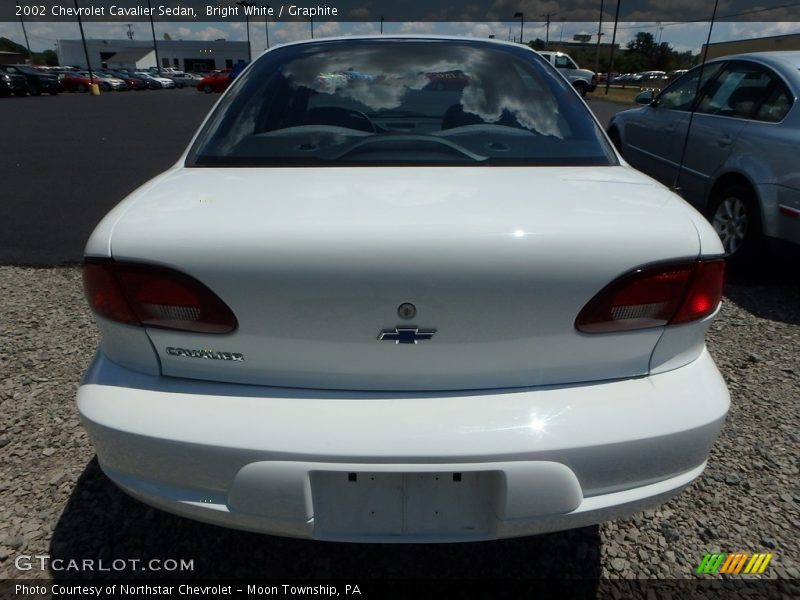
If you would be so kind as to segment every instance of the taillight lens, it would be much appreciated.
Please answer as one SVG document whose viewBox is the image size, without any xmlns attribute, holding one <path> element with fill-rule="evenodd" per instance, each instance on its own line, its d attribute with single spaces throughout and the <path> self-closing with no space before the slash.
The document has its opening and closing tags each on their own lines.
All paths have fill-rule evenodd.
<svg viewBox="0 0 800 600">
<path fill-rule="evenodd" d="M 715 311 L 722 297 L 725 275 L 725 259 L 712 259 L 653 265 L 637 269 L 618 278 L 598 293 L 581 311 L 576 320 L 575 326 L 580 331 L 587 333 L 614 332 L 686 323 L 707 317 Z"/>
<path fill-rule="evenodd" d="M 236 329 L 237 321 L 229 307 L 215 294 L 203 284 L 190 276 L 175 270 L 149 265 L 87 259 L 83 269 L 84 290 L 91 309 L 101 316 L 121 323 L 202 333 L 227 333 Z"/>
</svg>

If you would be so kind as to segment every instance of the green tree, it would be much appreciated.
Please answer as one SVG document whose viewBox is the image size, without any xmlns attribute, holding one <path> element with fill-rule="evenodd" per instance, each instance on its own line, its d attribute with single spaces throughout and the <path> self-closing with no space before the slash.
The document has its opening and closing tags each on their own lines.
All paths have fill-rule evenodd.
<svg viewBox="0 0 800 600">
<path fill-rule="evenodd" d="M 29 59 L 36 65 L 58 66 L 59 64 L 57 55 L 55 51 L 49 49 L 42 52 L 33 52 Z M 29 55 L 26 47 L 11 40 L 4 37 L 0 37 L 0 51 L 19 53 L 25 57 Z"/>
<path fill-rule="evenodd" d="M 673 65 L 675 69 L 688 69 L 699 63 L 699 55 L 694 55 L 690 50 L 682 53 L 675 52 Z"/>
<path fill-rule="evenodd" d="M 33 62 L 38 65 L 55 66 L 59 65 L 58 57 L 55 51 L 49 49 L 39 53 L 35 52 L 33 54 Z"/>
<path fill-rule="evenodd" d="M 657 47 L 653 34 L 648 32 L 643 32 L 639 31 L 632 40 L 627 43 L 626 47 L 629 52 L 637 52 L 650 57 L 655 51 Z"/>
<path fill-rule="evenodd" d="M 26 47 L 13 41 L 9 39 L 4 37 L 0 37 L 0 51 L 20 53 L 24 56 L 28 56 L 28 52 Z"/>
<path fill-rule="evenodd" d="M 655 63 L 658 47 L 652 34 L 648 32 L 638 32 L 632 40 L 627 43 L 625 53 L 627 68 L 628 72 L 635 72 L 654 69 L 653 64 Z"/>
<path fill-rule="evenodd" d="M 651 64 L 653 70 L 657 70 L 668 71 L 672 69 L 672 65 L 674 61 L 674 53 L 667 42 L 662 42 L 656 49 Z"/>
</svg>

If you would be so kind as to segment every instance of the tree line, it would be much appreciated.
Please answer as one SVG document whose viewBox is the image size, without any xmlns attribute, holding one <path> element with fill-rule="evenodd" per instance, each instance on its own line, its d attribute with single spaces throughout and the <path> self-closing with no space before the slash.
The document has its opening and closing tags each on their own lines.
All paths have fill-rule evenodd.
<svg viewBox="0 0 800 600">
<path fill-rule="evenodd" d="M 613 71 L 617 73 L 631 73 L 654 70 L 669 71 L 690 68 L 698 63 L 699 55 L 695 55 L 691 51 L 681 52 L 676 51 L 668 42 L 657 43 L 653 34 L 648 32 L 638 32 L 633 39 L 628 42 L 624 48 L 615 51 Z M 577 64 L 583 68 L 595 70 L 597 59 L 597 51 L 595 46 L 589 47 L 560 46 L 556 43 L 551 42 L 549 46 L 550 50 L 561 50 L 570 54 Z M 601 46 L 599 59 L 598 72 L 604 73 L 609 72 L 611 54 L 609 46 Z M 529 46 L 536 50 L 545 50 L 545 40 L 537 39 L 529 42 Z"/>
<path fill-rule="evenodd" d="M 48 49 L 42 52 L 32 52 L 29 58 L 33 64 L 47 66 L 58 66 L 58 60 L 56 52 Z M 24 57 L 29 57 L 28 49 L 24 46 L 4 37 L 0 37 L 0 51 L 19 53 Z"/>
<path fill-rule="evenodd" d="M 627 43 L 625 48 L 615 52 L 613 72 L 628 73 L 652 70 L 670 71 L 680 69 L 687 69 L 697 64 L 699 55 L 695 55 L 690 51 L 679 53 L 667 42 L 657 43 L 652 32 L 638 32 L 632 40 Z M 601 45 L 599 61 L 597 66 L 597 51 L 595 47 L 560 46 L 551 42 L 548 49 L 566 51 L 581 67 L 594 70 L 596 66 L 598 71 L 604 73 L 609 71 L 610 63 L 610 47 Z M 32 52 L 31 63 L 39 65 L 58 66 L 58 60 L 56 52 L 52 50 L 46 50 L 42 52 Z M 16 52 L 28 57 L 27 47 L 4 37 L 0 37 L 0 51 Z M 545 50 L 545 41 L 537 38 L 527 44 L 536 50 Z"/>
</svg>

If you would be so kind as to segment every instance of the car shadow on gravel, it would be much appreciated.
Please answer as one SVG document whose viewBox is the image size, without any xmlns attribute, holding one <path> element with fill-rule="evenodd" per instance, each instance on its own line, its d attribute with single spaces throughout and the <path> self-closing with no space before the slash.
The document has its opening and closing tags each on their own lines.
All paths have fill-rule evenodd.
<svg viewBox="0 0 800 600">
<path fill-rule="evenodd" d="M 729 271 L 725 294 L 728 299 L 755 316 L 760 318 L 792 324 L 800 324 L 800 260 L 786 259 L 771 262 L 767 261 L 756 268 L 734 271 Z"/>
<path fill-rule="evenodd" d="M 66 570 L 51 573 L 55 580 L 192 578 L 217 579 L 229 578 L 288 579 L 320 578 L 361 581 L 372 579 L 560 579 L 578 580 L 574 597 L 594 597 L 600 576 L 600 534 L 597 526 L 531 537 L 478 543 L 373 545 L 320 542 L 277 537 L 232 530 L 188 520 L 149 507 L 127 496 L 105 476 L 94 458 L 87 466 L 77 483 L 53 533 L 50 549 L 51 562 L 62 558 L 61 567 L 71 560 L 101 559 L 107 569 L 115 559 L 139 559 L 143 564 L 154 559 L 194 560 L 194 571 L 180 573 L 125 571 L 119 572 L 78 572 Z"/>
</svg>

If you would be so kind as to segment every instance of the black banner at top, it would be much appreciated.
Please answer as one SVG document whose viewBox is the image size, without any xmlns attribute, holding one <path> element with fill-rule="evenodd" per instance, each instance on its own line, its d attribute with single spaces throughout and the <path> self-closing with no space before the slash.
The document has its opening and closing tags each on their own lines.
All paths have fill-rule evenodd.
<svg viewBox="0 0 800 600">
<path fill-rule="evenodd" d="M 273 0 L 16 0 L 3 0 L 0 4 L 0 21 L 16 21 L 61 22 L 76 21 L 78 14 L 84 21 L 107 22 L 132 22 L 149 20 L 179 22 L 218 22 L 268 19 L 272 22 L 306 20 L 352 22 L 510 22 L 522 20 L 526 22 L 597 22 L 603 8 L 603 21 L 614 20 L 617 4 L 615 0 L 397 0 L 295 0 L 286 3 Z M 672 1 L 640 0 L 619 0 L 619 20 L 627 22 L 685 22 L 710 20 L 715 0 Z M 717 19 L 740 22 L 781 22 L 800 21 L 800 0 L 722 0 L 717 11 Z"/>
</svg>

